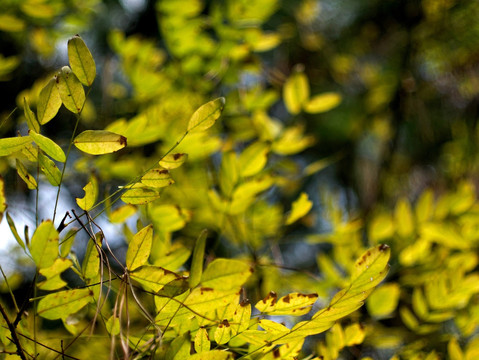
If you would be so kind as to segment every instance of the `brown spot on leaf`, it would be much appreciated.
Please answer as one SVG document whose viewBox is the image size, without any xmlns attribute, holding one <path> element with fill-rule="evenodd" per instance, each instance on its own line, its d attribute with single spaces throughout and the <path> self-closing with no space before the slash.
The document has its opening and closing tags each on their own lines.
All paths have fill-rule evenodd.
<svg viewBox="0 0 479 360">
<path fill-rule="evenodd" d="M 240 306 L 243 307 L 244 307 L 250 304 L 250 303 L 249 299 L 244 299 L 240 302 Z"/>
<path fill-rule="evenodd" d="M 226 327 L 230 327 L 230 326 L 229 322 L 225 319 L 222 321 L 222 325 Z"/>
<path fill-rule="evenodd" d="M 289 294 L 287 295 L 284 297 L 283 296 L 283 301 L 286 303 L 290 303 L 291 298 Z"/>
<path fill-rule="evenodd" d="M 389 247 L 389 246 L 385 244 L 381 244 L 379 247 L 379 248 L 380 251 L 384 251 L 388 249 Z"/>
<path fill-rule="evenodd" d="M 275 348 L 273 351 L 273 357 L 275 358 L 279 358 L 281 356 L 279 348 Z"/>
<path fill-rule="evenodd" d="M 164 169 L 159 169 L 158 172 L 160 174 L 167 174 L 170 172 L 168 170 Z"/>
<path fill-rule="evenodd" d="M 127 138 L 123 136 L 120 136 L 120 145 L 127 146 Z"/>
<path fill-rule="evenodd" d="M 277 295 L 274 291 L 270 291 L 270 293 L 262 300 L 265 305 L 271 298 L 272 300 L 271 306 L 272 305 L 274 305 L 276 303 Z"/>
<path fill-rule="evenodd" d="M 173 155 L 173 159 L 176 160 L 177 160 L 183 156 L 183 154 L 181 153 L 177 153 Z"/>
<path fill-rule="evenodd" d="M 213 291 L 213 288 L 205 287 L 204 287 L 200 288 L 201 295 L 202 294 L 204 293 L 202 292 Z"/>
</svg>

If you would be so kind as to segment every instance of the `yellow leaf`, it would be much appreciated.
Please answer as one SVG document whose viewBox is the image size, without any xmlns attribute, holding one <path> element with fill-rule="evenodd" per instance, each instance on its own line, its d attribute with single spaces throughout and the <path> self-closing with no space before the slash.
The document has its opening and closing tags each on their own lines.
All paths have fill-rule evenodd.
<svg viewBox="0 0 479 360">
<path fill-rule="evenodd" d="M 366 303 L 368 311 L 370 315 L 376 318 L 381 318 L 386 317 L 392 313 L 396 308 L 399 300 L 400 290 L 398 283 L 388 283 L 378 288 L 371 294 Z"/>
<path fill-rule="evenodd" d="M 238 162 L 240 174 L 244 177 L 252 176 L 258 173 L 263 169 L 267 162 L 267 157 L 270 147 L 268 144 L 261 142 L 255 142 L 246 148 L 241 154 Z"/>
<path fill-rule="evenodd" d="M 103 130 L 87 130 L 77 135 L 73 142 L 76 147 L 80 150 L 89 154 L 96 155 L 106 154 L 110 153 L 115 152 L 127 146 L 127 140 L 124 136 L 107 131 Z"/>
<path fill-rule="evenodd" d="M 137 209 L 135 206 L 129 204 L 118 207 L 109 214 L 109 219 L 111 223 L 122 223 L 127 219 L 132 216 L 136 213 Z"/>
<path fill-rule="evenodd" d="M 289 215 L 286 220 L 285 225 L 289 225 L 293 223 L 307 214 L 311 209 L 313 205 L 313 204 L 309 199 L 307 194 L 303 192 L 296 201 L 294 201 L 292 205 L 292 209 Z"/>
<path fill-rule="evenodd" d="M 302 67 L 297 66 L 293 73 L 289 77 L 284 85 L 283 90 L 283 95 L 286 107 L 289 112 L 293 115 L 298 114 L 301 110 L 303 106 L 309 99 L 310 92 L 308 80 L 306 76 L 303 72 Z"/>
<path fill-rule="evenodd" d="M 90 182 L 86 184 L 83 188 L 85 195 L 83 198 L 76 198 L 76 202 L 78 206 L 82 209 L 87 211 L 91 209 L 95 204 L 98 194 L 98 185 L 97 181 L 95 177 L 92 177 Z"/>
<path fill-rule="evenodd" d="M 47 268 L 53 265 L 59 254 L 58 245 L 59 236 L 50 219 L 41 223 L 35 231 L 31 239 L 30 250 L 31 255 L 38 269 Z"/>
<path fill-rule="evenodd" d="M 61 99 L 66 108 L 72 112 L 78 114 L 82 112 L 83 106 L 85 102 L 85 95 L 84 90 L 82 85 L 76 76 L 68 66 L 64 66 L 61 70 L 56 76 L 56 85 Z"/>
<path fill-rule="evenodd" d="M 0 29 L 1 31 L 12 32 L 19 32 L 24 30 L 26 25 L 24 21 L 21 19 L 13 15 L 5 13 L 1 14 L 0 15 Z"/>
<path fill-rule="evenodd" d="M 196 241 L 193 253 L 189 279 L 189 285 L 191 288 L 195 287 L 200 283 L 203 271 L 204 255 L 207 235 L 207 231 L 205 228 L 200 234 Z"/>
<path fill-rule="evenodd" d="M 47 295 L 38 302 L 37 314 L 48 320 L 65 319 L 72 314 L 77 312 L 89 303 L 93 298 L 93 290 L 86 288 L 82 289 L 78 289 L 62 291 Z"/>
<path fill-rule="evenodd" d="M 153 238 L 153 226 L 149 225 L 140 230 L 133 238 L 129 243 L 127 252 L 126 257 L 126 265 L 129 270 L 132 271 L 146 263 L 150 254 Z"/>
<path fill-rule="evenodd" d="M 61 182 L 62 176 L 60 171 L 54 162 L 42 153 L 40 151 L 38 154 L 38 162 L 40 166 L 40 169 L 45 175 L 50 184 L 54 186 L 59 186 Z"/>
<path fill-rule="evenodd" d="M 14 153 L 21 150 L 33 140 L 28 136 L 24 136 L 22 137 L 14 137 L 4 138 L 0 139 L 0 156 L 6 156 Z"/>
<path fill-rule="evenodd" d="M 201 327 L 197 332 L 194 341 L 194 347 L 196 352 L 199 353 L 205 352 L 210 350 L 210 348 L 211 344 L 209 339 L 208 334 L 205 328 Z"/>
<path fill-rule="evenodd" d="M 229 322 L 227 320 L 223 320 L 223 322 L 219 324 L 215 331 L 214 336 L 215 342 L 218 344 L 225 344 L 230 340 L 231 336 L 231 330 Z"/>
<path fill-rule="evenodd" d="M 325 93 L 314 96 L 304 105 L 304 110 L 309 113 L 319 113 L 326 112 L 334 108 L 340 104 L 342 99 L 340 94 L 332 92 L 328 92 L 330 93 Z"/>
<path fill-rule="evenodd" d="M 130 275 L 132 279 L 138 282 L 148 289 L 157 292 L 163 288 L 164 286 L 173 281 L 182 278 L 181 276 L 173 272 L 157 266 L 143 265 L 133 271 Z"/>
<path fill-rule="evenodd" d="M 34 113 L 33 112 L 30 108 L 26 100 L 26 98 L 24 98 L 24 113 L 28 126 L 30 130 L 33 130 L 38 133 L 40 132 L 40 125 Z"/>
<path fill-rule="evenodd" d="M 213 126 L 216 121 L 220 116 L 222 111 L 225 104 L 225 98 L 220 97 L 205 104 L 195 111 L 189 121 L 187 129 L 189 132 L 194 131 L 203 131 Z"/>
<path fill-rule="evenodd" d="M 159 194 L 158 190 L 144 187 L 132 187 L 124 192 L 120 199 L 127 204 L 133 204 L 138 205 L 145 204 L 151 202 L 160 198 L 160 194 Z"/>
<path fill-rule="evenodd" d="M 89 87 L 93 82 L 95 78 L 96 74 L 96 69 L 94 60 L 88 48 L 85 43 L 80 36 L 76 35 L 68 41 L 68 55 L 71 68 L 81 83 Z"/>
<path fill-rule="evenodd" d="M 214 260 L 208 265 L 203 274 L 201 280 L 202 287 L 210 287 L 219 290 L 231 290 L 238 289 L 245 283 L 252 273 L 253 271 L 249 264 L 243 261 L 232 259 L 223 259 L 219 258 Z"/>
<path fill-rule="evenodd" d="M 37 183 L 34 177 L 30 174 L 28 172 L 24 165 L 17 159 L 15 159 L 16 161 L 16 166 L 18 175 L 19 175 L 26 184 L 28 188 L 28 189 L 32 190 L 37 188 Z M 1 221 L 1 217 L 0 215 L 0 219 Z"/>
<path fill-rule="evenodd" d="M 61 97 L 56 85 L 56 76 L 49 81 L 41 91 L 39 95 L 37 107 L 37 115 L 39 123 L 43 125 L 50 121 L 57 114 L 60 107 L 62 103 Z"/>
<path fill-rule="evenodd" d="M 47 137 L 37 133 L 33 130 L 29 130 L 29 135 L 38 146 L 48 155 L 52 158 L 62 163 L 66 161 L 66 157 L 63 151 L 60 146 L 59 146 L 53 141 Z"/>
<path fill-rule="evenodd" d="M 0 174 L 0 222 L 2 221 L 3 215 L 7 207 L 6 199 L 5 194 L 5 186 L 4 181 L 2 176 Z"/>
<path fill-rule="evenodd" d="M 187 158 L 188 158 L 188 154 L 184 153 L 176 153 L 174 154 L 169 154 L 165 156 L 159 161 L 159 165 L 164 168 L 170 170 L 170 169 L 174 169 L 179 167 L 186 162 Z"/>
<path fill-rule="evenodd" d="M 413 214 L 410 203 L 407 199 L 403 198 L 397 202 L 395 210 L 395 221 L 397 225 L 396 230 L 399 235 L 403 237 L 407 237 L 412 235 L 414 230 L 414 221 Z"/>
<path fill-rule="evenodd" d="M 85 255 L 83 259 L 82 266 L 82 272 L 83 276 L 87 279 L 92 279 L 96 277 L 100 272 L 100 257 L 99 250 L 95 244 L 96 239 L 89 239 Z M 98 246 L 100 246 L 100 242 L 98 242 Z"/>
<path fill-rule="evenodd" d="M 153 169 L 148 171 L 145 175 L 142 176 L 141 181 L 144 185 L 155 188 L 159 188 L 168 186 L 173 184 L 174 182 L 168 170 L 164 169 Z"/>
<path fill-rule="evenodd" d="M 298 316 L 306 314 L 310 311 L 318 296 L 317 294 L 311 294 L 291 293 L 278 299 L 276 293 L 271 292 L 266 298 L 258 302 L 255 306 L 257 310 L 265 314 L 272 315 L 291 315 Z"/>
</svg>

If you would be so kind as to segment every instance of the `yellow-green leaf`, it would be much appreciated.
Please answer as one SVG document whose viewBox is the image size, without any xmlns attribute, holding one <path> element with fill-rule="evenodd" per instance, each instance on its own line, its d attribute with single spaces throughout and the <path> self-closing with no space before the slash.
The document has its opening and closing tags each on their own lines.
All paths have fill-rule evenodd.
<svg viewBox="0 0 479 360">
<path fill-rule="evenodd" d="M 195 287 L 200 283 L 202 276 L 203 270 L 204 254 L 207 235 L 207 231 L 205 228 L 200 234 L 196 241 L 195 247 L 193 253 L 189 279 L 189 285 L 191 288 Z"/>
<path fill-rule="evenodd" d="M 113 315 L 107 320 L 105 325 L 106 329 L 110 335 L 115 336 L 119 334 L 120 332 L 120 325 L 119 318 Z"/>
<path fill-rule="evenodd" d="M 137 209 L 135 206 L 128 204 L 127 205 L 123 205 L 117 208 L 109 214 L 109 219 L 111 223 L 122 223 L 127 219 L 132 216 L 136 213 Z"/>
<path fill-rule="evenodd" d="M 56 86 L 56 77 L 51 79 L 41 91 L 39 95 L 37 107 L 37 115 L 38 121 L 41 125 L 48 123 L 57 114 L 62 102 L 59 92 Z"/>
<path fill-rule="evenodd" d="M 319 113 L 326 112 L 334 108 L 340 104 L 342 99 L 340 94 L 333 92 L 329 92 L 313 96 L 304 106 L 304 110 L 309 113 Z"/>
<path fill-rule="evenodd" d="M 99 251 L 96 246 L 93 239 L 89 239 L 85 255 L 83 259 L 82 266 L 82 274 L 85 279 L 92 279 L 96 277 L 100 272 L 100 256 Z"/>
<path fill-rule="evenodd" d="M 238 334 L 246 330 L 249 326 L 251 315 L 251 305 L 248 300 L 244 300 L 239 304 L 238 304 L 235 310 L 231 324 L 232 335 Z"/>
<path fill-rule="evenodd" d="M 71 260 L 63 258 L 57 258 L 51 267 L 40 269 L 40 273 L 48 279 L 38 284 L 38 287 L 43 290 L 49 290 L 47 291 L 57 290 L 63 287 L 67 284 L 60 276 L 61 273 L 70 268 L 73 264 Z"/>
<path fill-rule="evenodd" d="M 28 144 L 33 140 L 28 136 L 24 136 L 22 137 L 13 137 L 0 139 L 0 156 L 6 156 L 21 150 Z"/>
<path fill-rule="evenodd" d="M 448 343 L 448 346 L 447 346 L 449 358 L 451 360 L 462 360 L 464 359 L 464 355 L 462 350 L 456 338 L 452 337 Z"/>
<path fill-rule="evenodd" d="M 28 189 L 32 190 L 37 188 L 37 183 L 34 177 L 30 174 L 28 172 L 23 164 L 17 159 L 15 159 L 16 161 L 16 166 L 18 175 L 19 175 L 26 184 L 28 188 Z M 0 219 L 1 221 L 1 216 Z"/>
<path fill-rule="evenodd" d="M 61 173 L 60 171 L 53 161 L 43 154 L 44 153 L 39 152 L 38 155 L 38 160 L 40 167 L 41 170 L 45 175 L 47 179 L 50 183 L 51 185 L 56 186 L 60 185 L 61 181 Z"/>
<path fill-rule="evenodd" d="M 378 288 L 371 294 L 367 300 L 366 306 L 370 315 L 376 318 L 381 318 L 386 317 L 392 313 L 396 308 L 398 304 L 400 292 L 399 284 L 395 283 L 387 283 Z"/>
<path fill-rule="evenodd" d="M 163 288 L 164 286 L 173 281 L 182 278 L 181 276 L 173 272 L 157 266 L 143 265 L 131 272 L 130 277 L 134 280 L 138 282 L 148 289 L 157 292 Z"/>
<path fill-rule="evenodd" d="M 287 109 L 290 113 L 294 115 L 298 114 L 301 110 L 304 104 L 309 100 L 310 90 L 308 80 L 305 74 L 303 72 L 301 67 L 297 67 L 287 80 L 283 88 L 283 95 L 285 104 Z"/>
<path fill-rule="evenodd" d="M 356 263 L 351 278 L 351 287 L 349 291 L 359 292 L 365 290 L 370 289 L 384 279 L 388 270 L 388 262 L 390 254 L 390 248 L 386 245 L 380 245 L 366 251 Z"/>
<path fill-rule="evenodd" d="M 199 353 L 205 352 L 210 350 L 210 348 L 211 344 L 209 339 L 208 334 L 205 328 L 201 327 L 197 332 L 195 336 L 194 343 L 194 347 L 196 352 Z"/>
<path fill-rule="evenodd" d="M 5 13 L 1 14 L 0 15 L 0 29 L 1 31 L 12 32 L 19 32 L 25 29 L 26 25 L 25 21 L 18 17 L 11 14 Z"/>
<path fill-rule="evenodd" d="M 152 169 L 147 172 L 141 179 L 141 181 L 144 185 L 152 187 L 157 188 L 165 187 L 173 184 L 174 182 L 168 170 L 164 169 Z"/>
<path fill-rule="evenodd" d="M 240 287 L 245 283 L 254 270 L 245 262 L 240 260 L 219 258 L 214 260 L 208 265 L 203 274 L 201 280 L 202 287 L 210 287 L 219 290 L 232 290 Z"/>
<path fill-rule="evenodd" d="M 148 225 L 135 234 L 129 244 L 126 256 L 126 265 L 129 270 L 132 271 L 146 263 L 150 254 L 153 238 L 153 225 Z"/>
<path fill-rule="evenodd" d="M 13 235 L 17 242 L 23 249 L 24 250 L 26 250 L 25 244 L 23 240 L 19 235 L 14 222 L 13 220 L 10 216 L 8 212 L 6 214 L 7 222 Z"/>
<path fill-rule="evenodd" d="M 192 131 L 203 131 L 213 126 L 216 121 L 220 116 L 222 112 L 223 108 L 225 104 L 225 98 L 220 97 L 205 104 L 196 110 L 190 119 L 188 125 L 187 130 L 191 132 Z"/>
<path fill-rule="evenodd" d="M 278 299 L 276 294 L 272 292 L 267 297 L 260 301 L 255 306 L 257 310 L 265 314 L 272 315 L 291 315 L 298 316 L 306 314 L 310 311 L 318 296 L 317 294 L 311 294 L 291 293 Z"/>
<path fill-rule="evenodd" d="M 85 85 L 90 86 L 93 82 L 95 78 L 96 74 L 96 68 L 95 63 L 90 51 L 81 37 L 76 35 L 68 41 L 68 52 L 69 62 L 72 70 L 75 74 L 80 82 Z"/>
<path fill-rule="evenodd" d="M 398 224 L 397 228 L 397 232 L 400 236 L 405 237 L 412 235 L 414 230 L 414 219 L 412 209 L 410 204 L 407 199 L 403 198 L 398 201 L 395 208 L 395 220 L 396 224 Z"/>
<path fill-rule="evenodd" d="M 40 125 L 34 113 L 33 112 L 30 108 L 26 100 L 26 98 L 24 98 L 24 113 L 29 129 L 33 130 L 38 133 L 40 132 Z"/>
<path fill-rule="evenodd" d="M 93 291 L 87 288 L 82 289 L 78 289 L 62 291 L 47 295 L 38 302 L 37 314 L 49 320 L 64 319 L 77 312 L 89 303 L 93 298 Z"/>
<path fill-rule="evenodd" d="M 166 353 L 165 360 L 188 360 L 190 353 L 191 344 L 188 333 L 187 333 L 177 337 L 171 342 Z"/>
<path fill-rule="evenodd" d="M 58 245 L 59 235 L 51 220 L 48 220 L 41 223 L 35 231 L 31 239 L 30 252 L 33 259 L 36 265 L 39 269 L 47 268 L 53 265 L 59 254 Z"/>
<path fill-rule="evenodd" d="M 29 135 L 38 146 L 48 155 L 52 158 L 62 163 L 66 161 L 66 157 L 63 151 L 60 146 L 59 146 L 53 141 L 47 137 L 37 133 L 33 130 L 29 130 Z"/>
<path fill-rule="evenodd" d="M 75 237 L 78 231 L 79 230 L 75 228 L 71 228 L 66 234 L 60 243 L 60 255 L 61 257 L 65 257 L 69 255 L 70 251 L 75 239 Z"/>
<path fill-rule="evenodd" d="M 56 83 L 59 94 L 62 102 L 69 111 L 79 114 L 82 110 L 85 102 L 85 94 L 84 89 L 82 85 L 76 76 L 68 66 L 64 66 L 61 70 L 56 76 Z"/>
<path fill-rule="evenodd" d="M 267 162 L 267 157 L 270 147 L 270 145 L 263 142 L 256 142 L 246 148 L 241 154 L 239 158 L 239 169 L 240 173 L 243 177 L 252 176 L 258 173 L 263 169 Z"/>
<path fill-rule="evenodd" d="M 289 225 L 293 223 L 307 214 L 311 209 L 313 205 L 313 204 L 309 199 L 307 194 L 303 192 L 296 201 L 293 202 L 291 211 L 286 220 L 286 225 Z"/>
<path fill-rule="evenodd" d="M 86 195 L 82 198 L 76 198 L 76 202 L 78 206 L 82 209 L 87 211 L 91 209 L 95 204 L 98 194 L 98 185 L 97 181 L 95 177 L 92 177 L 90 182 L 87 183 L 83 189 Z"/>
<path fill-rule="evenodd" d="M 345 346 L 352 346 L 360 344 L 363 342 L 366 334 L 365 328 L 361 324 L 355 323 L 345 327 L 344 332 L 344 342 Z"/>
<path fill-rule="evenodd" d="M 160 194 L 158 190 L 144 187 L 132 187 L 124 192 L 120 199 L 127 204 L 134 204 L 138 205 L 145 204 L 151 202 L 160 198 Z"/>
<path fill-rule="evenodd" d="M 218 344 L 225 344 L 230 340 L 231 336 L 231 330 L 229 322 L 227 320 L 223 320 L 218 326 L 215 331 L 214 336 L 215 342 Z"/>
<path fill-rule="evenodd" d="M 5 186 L 4 181 L 2 176 L 0 174 L 0 222 L 2 221 L 3 217 L 3 215 L 7 207 L 6 199 L 5 194 Z"/>
<path fill-rule="evenodd" d="M 159 165 L 164 168 L 170 170 L 170 169 L 174 169 L 179 167 L 186 162 L 187 158 L 188 158 L 188 154 L 184 153 L 176 153 L 174 154 L 169 154 L 165 156 L 159 161 Z"/>
<path fill-rule="evenodd" d="M 123 148 L 127 145 L 127 140 L 124 136 L 107 131 L 103 130 L 86 130 L 80 134 L 75 138 L 73 142 L 76 147 L 80 150 L 89 154 L 96 155 L 106 154 L 115 152 Z"/>
</svg>

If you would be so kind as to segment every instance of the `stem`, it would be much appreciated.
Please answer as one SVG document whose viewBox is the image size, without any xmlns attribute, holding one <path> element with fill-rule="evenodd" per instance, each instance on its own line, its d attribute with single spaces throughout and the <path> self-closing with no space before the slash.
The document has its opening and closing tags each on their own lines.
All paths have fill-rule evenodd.
<svg viewBox="0 0 479 360">
<path fill-rule="evenodd" d="M 12 323 L 11 323 L 5 310 L 1 304 L 0 305 L 0 311 L 5 321 L 6 322 L 12 337 L 12 341 L 15 345 L 17 349 L 16 353 L 22 360 L 26 360 L 26 358 L 22 347 L 20 342 L 15 328 Z"/>
</svg>

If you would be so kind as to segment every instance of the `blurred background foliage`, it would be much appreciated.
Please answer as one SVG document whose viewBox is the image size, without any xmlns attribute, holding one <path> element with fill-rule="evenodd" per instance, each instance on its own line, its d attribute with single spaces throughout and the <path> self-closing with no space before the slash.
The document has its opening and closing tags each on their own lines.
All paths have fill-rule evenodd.
<svg viewBox="0 0 479 360">
<path fill-rule="evenodd" d="M 34 108 L 40 90 L 55 69 L 66 62 L 66 40 L 79 32 L 94 54 L 99 77 L 91 88 L 80 127 L 115 131 L 128 137 L 128 151 L 96 158 L 78 156 L 71 166 L 84 176 L 66 178 L 65 185 L 70 193 L 82 197 L 81 189 L 90 176 L 98 177 L 103 195 L 142 172 L 181 138 L 190 115 L 202 104 L 221 95 L 227 98 L 222 120 L 212 132 L 187 135 L 175 151 L 189 154 L 187 165 L 171 172 L 176 184 L 164 191 L 159 201 L 144 207 L 116 207 L 114 212 L 107 211 L 109 223 L 124 223 L 130 215 L 154 223 L 156 235 L 153 263 L 167 267 L 171 258 L 178 262 L 170 266 L 176 271 L 189 257 L 192 241 L 205 226 L 217 234 L 209 239 L 209 256 L 248 257 L 258 264 L 249 297 L 259 299 L 271 290 L 317 292 L 326 299 L 333 290 L 345 285 L 355 259 L 366 247 L 383 242 L 392 246 L 392 267 L 387 282 L 368 299 L 367 307 L 309 347 L 326 358 L 370 356 L 376 358 L 436 359 L 446 354 L 452 359 L 474 359 L 479 349 L 476 335 L 479 318 L 478 286 L 479 208 L 476 199 L 478 174 L 479 8 L 478 1 L 438 0 L 406 1 L 302 0 L 209 1 L 193 0 L 79 0 L 3 0 L 0 5 L 0 136 L 5 137 L 24 131 L 23 98 Z M 7 196 L 32 202 L 8 159 L 1 158 L 0 172 L 7 181 Z M 66 148 L 74 124 L 70 114 L 62 111 L 54 125 L 45 125 L 44 132 Z M 301 208 L 313 208 L 296 219 L 291 219 L 292 202 L 298 199 Z M 11 215 L 16 216 L 25 209 L 9 202 Z M 118 236 L 127 238 L 131 232 L 125 224 Z"/>
</svg>

